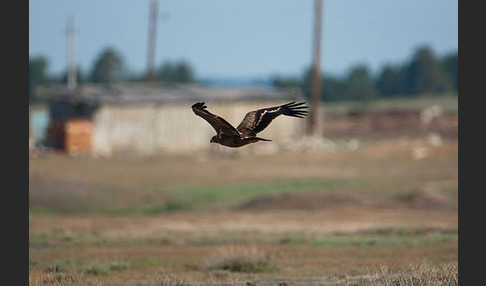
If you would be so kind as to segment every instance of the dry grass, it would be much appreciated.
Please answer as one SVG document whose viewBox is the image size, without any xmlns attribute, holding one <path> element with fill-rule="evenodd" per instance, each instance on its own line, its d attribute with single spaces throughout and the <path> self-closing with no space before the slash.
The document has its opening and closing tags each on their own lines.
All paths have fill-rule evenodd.
<svg viewBox="0 0 486 286">
<path fill-rule="evenodd" d="M 450 286 L 459 284 L 458 279 L 458 265 L 453 263 L 447 264 L 433 265 L 425 264 L 412 265 L 407 269 L 397 272 L 390 271 L 385 265 L 381 267 L 380 271 L 373 273 L 371 273 L 363 277 L 347 277 L 343 281 L 345 285 L 371 285 L 396 286 L 402 285 L 407 286 L 418 285 L 416 286 L 425 285 L 445 285 Z"/>
<path fill-rule="evenodd" d="M 434 146 L 423 140 L 398 139 L 361 145 L 357 150 L 340 149 L 332 152 L 282 153 L 277 156 L 263 155 L 236 158 L 216 157 L 212 162 L 202 156 L 164 156 L 149 158 L 119 157 L 110 159 L 97 159 L 86 157 L 65 157 L 55 154 L 30 160 L 29 177 L 30 182 L 29 253 L 30 285 L 245 285 L 249 282 L 258 285 L 277 285 L 282 282 L 292 285 L 457 285 L 457 222 L 457 141 L 444 141 L 444 145 Z M 425 157 L 414 157 L 415 148 L 426 148 Z"/>
<path fill-rule="evenodd" d="M 272 257 L 268 252 L 261 248 L 256 246 L 238 246 L 233 245 L 222 247 L 216 250 L 214 255 L 206 262 L 209 270 L 223 270 L 233 272 L 256 273 L 276 270 L 276 268 L 271 261 Z"/>
<path fill-rule="evenodd" d="M 457 263 L 457 214 L 440 210 L 428 211 L 405 209 L 395 211 L 345 208 L 317 212 L 289 211 L 252 213 L 246 212 L 226 212 L 208 213 L 192 212 L 155 216 L 85 216 L 31 215 L 30 242 L 31 279 L 45 279 L 56 276 L 45 270 L 56 264 L 63 276 L 77 277 L 78 285 L 92 281 L 103 281 L 102 285 L 158 285 L 161 274 L 169 274 L 192 285 L 219 285 L 225 281 L 239 281 L 241 286 L 246 281 L 258 281 L 264 285 L 276 285 L 277 280 L 293 281 L 295 285 L 310 285 L 303 282 L 313 279 L 320 281 L 333 281 L 343 275 L 358 277 L 379 271 L 381 265 L 389 266 L 390 273 L 407 275 L 409 266 L 424 263 L 433 266 L 450 263 Z M 199 284 L 211 281 L 215 284 Z M 56 285 L 50 282 L 42 285 Z"/>
<path fill-rule="evenodd" d="M 426 141 L 401 139 L 366 145 L 355 151 L 349 150 L 302 153 L 288 152 L 276 155 L 245 156 L 233 159 L 215 157 L 212 161 L 198 155 L 193 157 L 167 156 L 148 158 L 130 158 L 96 159 L 83 157 L 73 158 L 56 155 L 30 160 L 29 173 L 29 193 L 31 212 L 89 213 L 93 212 L 127 214 L 140 213 L 145 214 L 197 209 L 208 210 L 231 208 L 265 195 L 313 191 L 346 194 L 369 194 L 373 196 L 403 194 L 425 190 L 429 193 L 444 193 L 455 199 L 457 192 L 457 141 L 447 141 L 441 146 L 431 146 Z M 415 159 L 413 153 L 418 147 L 424 150 L 425 158 Z"/>
<path fill-rule="evenodd" d="M 448 286 L 459 285 L 458 272 L 457 264 L 453 263 L 449 263 L 434 265 L 426 263 L 411 264 L 400 270 L 391 270 L 385 265 L 377 266 L 375 270 L 363 274 L 351 275 L 347 274 L 323 276 L 303 277 L 270 277 L 256 278 L 251 276 L 241 277 L 232 277 L 224 272 L 213 272 L 205 277 L 205 281 L 193 281 L 181 278 L 176 275 L 164 274 L 158 274 L 153 282 L 130 283 L 125 285 L 168 286 L 188 286 L 205 285 L 220 286 L 277 285 L 317 285 L 350 285 L 369 286 L 373 285 L 380 286 L 425 286 L 446 285 Z M 99 280 L 81 275 L 61 273 L 44 273 L 33 278 L 31 274 L 30 285 L 64 285 L 68 286 L 87 285 L 121 285 L 115 282 L 107 284 Z"/>
</svg>

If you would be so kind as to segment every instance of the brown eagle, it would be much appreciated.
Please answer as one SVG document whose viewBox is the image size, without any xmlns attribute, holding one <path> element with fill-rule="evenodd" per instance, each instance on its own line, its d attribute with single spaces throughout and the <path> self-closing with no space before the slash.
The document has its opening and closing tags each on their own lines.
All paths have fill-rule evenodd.
<svg viewBox="0 0 486 286">
<path fill-rule="evenodd" d="M 251 143 L 255 143 L 259 141 L 272 141 L 255 136 L 262 131 L 271 123 L 271 121 L 280 115 L 285 115 L 295 117 L 302 118 L 308 114 L 306 107 L 305 102 L 291 102 L 283 105 L 260 109 L 254 111 L 248 112 L 240 124 L 235 128 L 223 118 L 207 111 L 207 107 L 203 101 L 192 105 L 193 112 L 207 121 L 215 130 L 217 134 L 211 138 L 210 143 L 218 143 L 225 146 L 232 147 L 240 147 Z"/>
</svg>

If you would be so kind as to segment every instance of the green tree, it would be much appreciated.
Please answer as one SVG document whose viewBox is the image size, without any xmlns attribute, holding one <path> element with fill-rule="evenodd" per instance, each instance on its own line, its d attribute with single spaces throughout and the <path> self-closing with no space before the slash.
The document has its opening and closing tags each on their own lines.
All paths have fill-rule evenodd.
<svg viewBox="0 0 486 286">
<path fill-rule="evenodd" d="M 346 85 L 344 89 L 345 98 L 351 100 L 367 100 L 375 98 L 378 94 L 377 90 L 375 87 L 374 82 L 370 73 L 368 69 L 365 65 L 358 65 L 353 67 L 348 76 L 345 83 Z"/>
<path fill-rule="evenodd" d="M 48 61 L 46 57 L 42 56 L 38 56 L 30 59 L 29 60 L 28 85 L 28 92 L 29 102 L 35 101 L 35 95 L 34 91 L 37 86 L 49 83 L 50 79 L 47 73 Z"/>
<path fill-rule="evenodd" d="M 346 98 L 345 89 L 346 85 L 344 80 L 336 76 L 327 73 L 323 73 L 321 80 L 321 98 L 323 102 L 339 101 L 348 99 Z M 302 89 L 303 93 L 306 98 L 310 98 L 311 76 L 311 68 L 309 67 L 306 71 L 302 83 Z"/>
<path fill-rule="evenodd" d="M 163 82 L 168 83 L 189 83 L 194 81 L 194 73 L 190 65 L 183 61 L 174 63 L 170 62 L 163 63 L 156 74 L 156 79 Z"/>
<path fill-rule="evenodd" d="M 346 86 L 344 81 L 338 77 L 331 75 L 325 74 L 323 75 L 322 86 L 322 100 L 325 101 L 335 101 L 346 100 L 345 88 Z"/>
<path fill-rule="evenodd" d="M 458 55 L 456 51 L 445 56 L 441 59 L 441 65 L 442 69 L 445 73 L 452 85 L 453 89 L 457 91 L 458 89 Z"/>
<path fill-rule="evenodd" d="M 42 56 L 37 56 L 37 57 L 29 59 L 29 80 L 32 85 L 35 85 L 44 84 L 48 82 L 47 68 L 48 68 L 48 61 L 46 57 Z"/>
<path fill-rule="evenodd" d="M 312 72 L 312 68 L 310 65 L 304 72 L 302 83 L 302 91 L 305 98 L 309 100 L 311 97 L 311 84 Z"/>
<path fill-rule="evenodd" d="M 124 79 L 125 69 L 123 59 L 119 53 L 113 48 L 109 47 L 104 49 L 97 58 L 94 63 L 90 76 L 91 81 L 98 83 L 112 83 L 120 81 Z"/>
<path fill-rule="evenodd" d="M 443 92 L 452 89 L 452 84 L 448 79 L 433 51 L 427 47 L 419 47 L 415 53 L 410 63 L 407 68 L 407 77 L 408 93 L 417 94 L 431 92 Z"/>
<path fill-rule="evenodd" d="M 86 78 L 79 66 L 76 69 L 76 80 L 78 84 L 82 84 L 82 83 L 86 82 Z M 67 84 L 68 80 L 68 73 L 67 69 L 63 71 L 59 77 L 59 82 L 63 84 Z"/>
<path fill-rule="evenodd" d="M 401 66 L 397 65 L 386 65 L 381 72 L 376 82 L 376 86 L 381 95 L 385 97 L 396 96 L 401 95 L 406 92 L 406 71 Z"/>
<path fill-rule="evenodd" d="M 194 80 L 194 73 L 190 65 L 184 62 L 179 62 L 175 67 L 175 81 L 180 83 L 184 83 L 193 82 Z"/>
<path fill-rule="evenodd" d="M 277 88 L 284 89 L 292 89 L 301 88 L 303 83 L 301 82 L 303 81 L 296 77 L 294 77 L 274 76 L 271 80 L 273 86 Z"/>
</svg>

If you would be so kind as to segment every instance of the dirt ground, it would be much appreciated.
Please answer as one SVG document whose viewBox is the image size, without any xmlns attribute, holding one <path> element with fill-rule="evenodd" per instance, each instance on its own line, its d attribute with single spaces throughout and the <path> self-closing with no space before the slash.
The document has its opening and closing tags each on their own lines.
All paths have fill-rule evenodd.
<svg viewBox="0 0 486 286">
<path fill-rule="evenodd" d="M 29 231 L 30 285 L 253 285 L 347 285 L 457 285 L 458 233 L 457 229 L 458 161 L 457 139 L 444 137 L 437 141 L 425 136 L 403 136 L 389 139 L 362 141 L 351 149 L 345 143 L 338 149 L 303 152 L 285 152 L 267 155 L 249 155 L 232 158 L 202 154 L 187 156 L 173 156 L 93 158 L 88 156 L 70 157 L 52 152 L 29 159 L 29 194 L 30 204 Z"/>
<path fill-rule="evenodd" d="M 371 275 L 386 267 L 395 275 L 399 271 L 407 270 L 412 265 L 426 265 L 437 267 L 457 264 L 457 215 L 453 212 L 409 210 L 405 209 L 381 211 L 357 208 L 340 208 L 330 211 L 280 211 L 256 213 L 247 212 L 183 213 L 149 217 L 145 216 L 35 216 L 31 218 L 31 263 L 38 263 L 30 268 L 32 285 L 42 285 L 47 276 L 53 273 L 61 275 L 78 275 L 73 284 L 99 281 L 100 285 L 146 285 L 139 282 L 145 281 L 151 285 L 160 285 L 161 274 L 169 274 L 193 284 L 213 279 L 215 283 L 258 281 L 258 285 L 277 285 L 275 281 L 285 281 L 294 285 L 322 285 L 318 284 L 307 284 L 311 280 L 321 283 L 347 277 L 349 281 L 364 275 Z M 253 259 L 262 258 L 275 267 L 252 273 L 212 269 L 220 261 L 232 257 Z M 56 264 L 59 269 L 55 271 L 48 269 Z M 236 283 L 229 285 L 245 285 Z"/>
</svg>

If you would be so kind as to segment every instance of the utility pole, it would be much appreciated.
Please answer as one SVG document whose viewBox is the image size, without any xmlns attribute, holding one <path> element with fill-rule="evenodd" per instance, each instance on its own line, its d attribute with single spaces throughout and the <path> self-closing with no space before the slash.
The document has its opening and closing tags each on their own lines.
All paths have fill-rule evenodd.
<svg viewBox="0 0 486 286">
<path fill-rule="evenodd" d="M 75 36 L 76 32 L 74 20 L 74 17 L 71 17 L 68 21 L 66 33 L 67 35 L 67 61 L 68 65 L 67 76 L 67 85 L 69 89 L 75 89 L 77 84 L 76 56 L 75 43 Z"/>
<path fill-rule="evenodd" d="M 158 7 L 158 0 L 151 0 L 150 6 L 149 17 L 148 45 L 147 69 L 146 74 L 146 80 L 149 81 L 153 80 L 154 68 L 155 55 L 156 43 L 156 29 L 157 25 Z"/>
<path fill-rule="evenodd" d="M 321 136 L 322 128 L 321 129 L 322 124 L 321 120 L 320 111 L 321 96 L 322 82 L 320 74 L 320 53 L 322 17 L 321 17 L 323 2 L 323 0 L 315 0 L 314 32 L 313 43 L 313 61 L 311 71 L 311 103 L 312 111 L 309 122 L 308 129 L 308 133 L 313 134 L 311 135 Z"/>
</svg>

